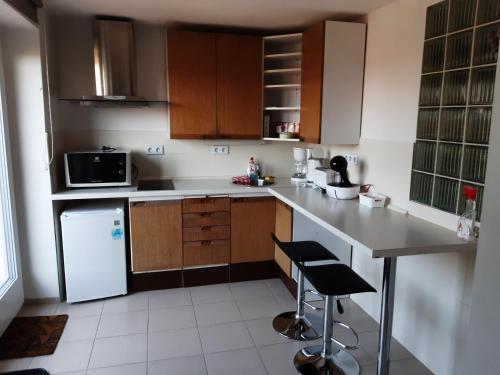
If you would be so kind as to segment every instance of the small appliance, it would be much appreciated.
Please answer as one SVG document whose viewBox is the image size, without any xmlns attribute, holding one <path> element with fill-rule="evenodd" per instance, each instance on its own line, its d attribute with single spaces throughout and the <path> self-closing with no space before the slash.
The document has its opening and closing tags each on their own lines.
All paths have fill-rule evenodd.
<svg viewBox="0 0 500 375">
<path fill-rule="evenodd" d="M 360 190 L 360 185 L 354 185 L 349 181 L 347 169 L 348 163 L 346 159 L 342 156 L 336 156 L 331 159 L 330 164 L 331 169 L 339 174 L 340 178 L 340 182 L 331 183 L 327 185 L 326 190 L 327 194 L 331 197 L 337 199 L 353 199 L 358 197 Z"/>
<path fill-rule="evenodd" d="M 307 160 L 307 182 L 311 184 L 315 183 L 314 182 L 315 170 L 317 168 L 321 168 L 323 164 L 323 159 L 317 158 L 312 158 L 312 157 Z"/>
<path fill-rule="evenodd" d="M 308 149 L 295 147 L 293 149 L 293 155 L 295 162 L 295 172 L 290 179 L 294 182 L 306 182 L 307 170 L 307 165 Z"/>
<path fill-rule="evenodd" d="M 129 186 L 132 184 L 131 163 L 130 152 L 122 150 L 107 151 L 100 150 L 96 151 L 76 152 L 69 152 L 64 154 L 66 187 L 100 187 L 123 186 Z"/>
<path fill-rule="evenodd" d="M 335 172 L 329 168 L 318 167 L 314 169 L 313 174 L 313 186 L 316 187 L 323 189 L 326 189 L 328 184 L 334 182 L 334 176 Z"/>
</svg>

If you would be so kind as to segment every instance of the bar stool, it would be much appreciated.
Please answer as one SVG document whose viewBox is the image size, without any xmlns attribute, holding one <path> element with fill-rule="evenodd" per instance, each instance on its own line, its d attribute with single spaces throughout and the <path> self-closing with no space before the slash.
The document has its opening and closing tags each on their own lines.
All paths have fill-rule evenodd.
<svg viewBox="0 0 500 375">
<path fill-rule="evenodd" d="M 296 310 L 282 313 L 274 318 L 273 323 L 273 328 L 282 335 L 294 340 L 305 341 L 317 339 L 321 336 L 306 317 L 304 311 L 305 300 L 304 275 L 299 267 L 298 274 L 297 287 Z M 273 233 L 271 235 L 274 241 L 280 248 L 297 266 L 301 265 L 305 262 L 315 261 L 332 260 L 338 261 L 339 259 L 327 249 L 315 241 L 307 241 L 281 242 Z M 307 304 L 315 309 L 315 307 Z"/>
<path fill-rule="evenodd" d="M 359 363 L 351 354 L 342 349 L 354 350 L 359 346 L 359 338 L 357 334 L 352 328 L 345 324 L 334 320 L 333 315 L 333 302 L 337 296 L 368 292 L 375 292 L 377 291 L 349 267 L 343 264 L 335 264 L 315 266 L 298 265 L 302 272 L 318 292 L 325 296 L 323 324 L 323 344 L 314 346 L 306 347 L 295 354 L 294 365 L 301 374 L 308 375 L 332 375 L 342 374 L 348 375 L 360 373 Z M 352 331 L 356 339 L 356 344 L 352 346 L 345 345 L 333 337 L 333 324 L 337 324 Z M 332 349 L 332 342 L 336 343 L 340 348 Z"/>
</svg>

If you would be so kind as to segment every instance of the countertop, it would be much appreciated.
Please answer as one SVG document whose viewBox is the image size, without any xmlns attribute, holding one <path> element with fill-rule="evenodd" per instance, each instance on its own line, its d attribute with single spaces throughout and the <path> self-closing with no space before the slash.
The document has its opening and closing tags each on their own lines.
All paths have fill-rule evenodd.
<svg viewBox="0 0 500 375">
<path fill-rule="evenodd" d="M 411 255 L 451 252 L 459 252 L 474 251 L 476 247 L 476 241 L 465 241 L 458 238 L 455 232 L 429 222 L 410 215 L 406 215 L 387 208 L 370 208 L 359 204 L 359 200 L 338 200 L 330 198 L 317 189 L 296 187 L 281 187 L 277 186 L 269 188 L 269 192 L 277 198 L 352 245 L 357 249 L 363 250 L 373 258 L 378 258 Z"/>
<path fill-rule="evenodd" d="M 225 178 L 189 179 L 173 179 L 174 190 L 158 190 L 138 191 L 137 186 L 125 187 L 97 188 L 84 188 L 63 190 L 56 193 L 52 194 L 52 200 L 56 201 L 65 200 L 106 199 L 120 198 L 141 199 L 177 197 L 184 197 L 204 195 L 213 195 L 248 196 L 261 196 L 270 195 L 268 187 L 255 187 L 236 185 L 231 182 L 231 178 Z M 273 187 L 281 187 L 292 186 L 289 178 L 277 178 Z"/>
</svg>

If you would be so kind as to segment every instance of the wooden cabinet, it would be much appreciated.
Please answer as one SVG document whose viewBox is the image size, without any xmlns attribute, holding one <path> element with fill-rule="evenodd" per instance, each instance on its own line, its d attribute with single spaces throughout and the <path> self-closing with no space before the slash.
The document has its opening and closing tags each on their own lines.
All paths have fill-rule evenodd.
<svg viewBox="0 0 500 375">
<path fill-rule="evenodd" d="M 173 269 L 177 269 L 182 267 L 182 205 L 180 200 L 172 201 L 135 202 L 131 204 L 130 211 L 131 240 L 132 250 L 132 272 L 142 272 L 155 271 Z"/>
<path fill-rule="evenodd" d="M 230 235 L 231 231 L 230 222 L 230 199 L 223 197 L 210 197 L 206 198 L 189 198 L 183 200 L 183 267 L 195 267 L 228 264 L 230 260 Z"/>
<path fill-rule="evenodd" d="M 261 137 L 262 95 L 262 51 L 261 38 L 253 36 L 192 32 L 172 31 L 167 34 L 170 125 L 171 138 L 183 139 L 222 138 L 248 139 Z"/>
<path fill-rule="evenodd" d="M 276 199 L 276 216 L 275 233 L 276 237 L 282 241 L 293 241 L 293 209 L 289 206 L 282 202 Z M 274 254 L 274 258 L 276 262 L 283 271 L 288 277 L 291 277 L 291 261 L 289 257 L 275 244 Z"/>
<path fill-rule="evenodd" d="M 216 34 L 217 60 L 217 132 L 219 137 L 224 138 L 249 139 L 261 139 L 262 109 L 262 37 L 240 35 Z"/>
<path fill-rule="evenodd" d="M 275 228 L 275 199 L 272 197 L 259 197 L 255 198 L 233 198 L 231 201 L 231 263 L 238 263 L 274 260 L 274 243 L 271 238 L 270 233 L 274 232 Z"/>
<path fill-rule="evenodd" d="M 331 21 L 323 21 L 311 27 L 303 33 L 302 41 L 301 111 L 300 139 L 305 142 L 327 144 L 358 144 L 360 136 L 365 44 L 366 24 Z"/>
<path fill-rule="evenodd" d="M 191 139 L 216 138 L 216 123 L 217 113 L 216 106 L 217 102 L 216 95 L 216 58 L 215 35 L 210 33 L 170 31 L 167 36 L 168 56 L 168 80 L 170 127 L 170 137 L 176 139 Z"/>
</svg>

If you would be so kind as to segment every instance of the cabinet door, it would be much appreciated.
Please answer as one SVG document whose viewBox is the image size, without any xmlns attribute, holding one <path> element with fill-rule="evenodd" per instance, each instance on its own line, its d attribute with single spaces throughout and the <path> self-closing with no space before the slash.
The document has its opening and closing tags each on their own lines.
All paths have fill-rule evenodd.
<svg viewBox="0 0 500 375">
<path fill-rule="evenodd" d="M 176 139 L 193 139 L 212 138 L 216 137 L 216 57 L 215 34 L 209 33 L 172 31 L 167 33 L 168 69 L 169 108 L 170 122 L 170 137 Z"/>
<path fill-rule="evenodd" d="M 136 202 L 132 204 L 130 210 L 132 257 L 132 272 L 142 272 L 181 268 L 183 263 L 182 258 L 182 208 L 181 201 Z"/>
<path fill-rule="evenodd" d="M 254 36 L 217 34 L 216 38 L 217 54 L 217 129 L 219 137 L 225 138 L 248 139 L 260 139 L 262 126 L 262 38 Z"/>
<path fill-rule="evenodd" d="M 270 233 L 274 232 L 275 226 L 275 199 L 271 197 L 257 198 L 234 198 L 231 202 L 231 263 L 237 263 L 274 260 L 274 243 L 271 238 Z"/>
<path fill-rule="evenodd" d="M 276 199 L 276 217 L 275 234 L 278 239 L 282 241 L 292 241 L 293 225 L 293 209 L 289 206 L 282 202 Z M 291 261 L 289 257 L 275 244 L 274 257 L 276 262 L 287 276 L 291 278 Z"/>
<path fill-rule="evenodd" d="M 302 36 L 302 57 L 301 80 L 301 87 L 300 136 L 301 141 L 311 143 L 319 143 L 321 134 L 322 95 L 323 87 L 324 44 L 324 38 L 325 26 L 324 22 L 320 22 L 304 32 Z"/>
</svg>

